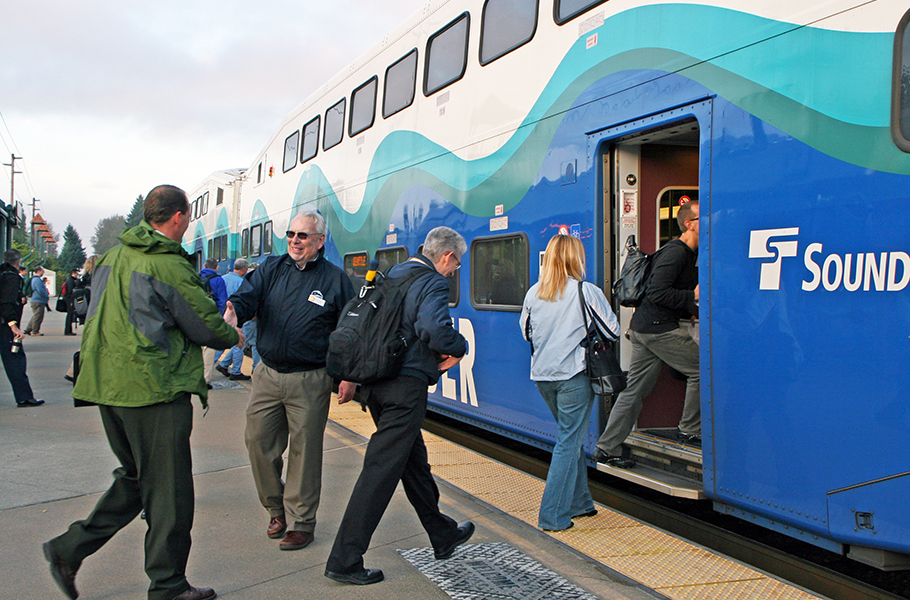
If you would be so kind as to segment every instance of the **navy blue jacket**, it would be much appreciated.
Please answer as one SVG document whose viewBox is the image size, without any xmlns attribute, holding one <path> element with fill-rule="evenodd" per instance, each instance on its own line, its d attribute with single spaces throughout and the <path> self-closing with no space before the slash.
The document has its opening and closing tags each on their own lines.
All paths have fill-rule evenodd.
<svg viewBox="0 0 910 600">
<path fill-rule="evenodd" d="M 402 317 L 401 332 L 409 342 L 400 374 L 419 378 L 431 385 L 437 382 L 441 374 L 438 368 L 441 355 L 464 356 L 468 350 L 465 338 L 453 328 L 448 303 L 449 283 L 433 266 L 431 260 L 420 254 L 412 256 L 421 262 L 409 260 L 393 267 L 389 272 L 390 278 L 399 278 L 407 275 L 417 268 L 426 273 L 416 277 L 412 282 L 405 296 Z"/>
<path fill-rule="evenodd" d="M 245 278 L 240 287 L 229 299 L 237 314 L 238 326 L 257 316 L 257 348 L 263 362 L 272 369 L 284 373 L 312 370 L 325 366 L 329 334 L 334 330 L 343 307 L 354 295 L 353 285 L 347 275 L 338 267 L 327 261 L 320 250 L 320 255 L 301 270 L 288 255 L 270 257 L 249 276 Z"/>
</svg>

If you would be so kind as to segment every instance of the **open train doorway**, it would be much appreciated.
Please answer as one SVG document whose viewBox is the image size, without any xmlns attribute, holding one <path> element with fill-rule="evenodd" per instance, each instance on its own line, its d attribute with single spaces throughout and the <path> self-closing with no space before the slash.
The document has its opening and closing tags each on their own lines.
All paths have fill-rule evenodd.
<svg viewBox="0 0 910 600">
<path fill-rule="evenodd" d="M 690 112 L 650 129 L 642 128 L 627 132 L 601 132 L 597 144 L 603 171 L 604 251 L 604 288 L 609 298 L 612 284 L 618 277 L 626 257 L 626 245 L 632 237 L 645 253 L 651 254 L 681 234 L 676 218 L 680 207 L 686 202 L 699 200 L 703 145 L 701 126 L 695 115 Z M 634 429 L 625 444 L 639 465 L 633 470 L 660 479 L 656 471 L 666 470 L 671 478 L 692 478 L 690 489 L 666 493 L 690 497 L 701 497 L 701 448 L 694 444 L 680 444 L 675 437 L 682 412 L 686 389 L 686 377 L 665 365 L 653 390 L 643 401 L 643 407 Z M 617 348 L 622 368 L 628 371 L 631 361 L 631 343 L 626 336 L 635 309 L 622 307 L 613 302 L 623 332 Z M 680 323 L 698 341 L 698 318 Z M 612 406 L 612 398 L 607 398 L 601 410 L 601 426 L 605 425 Z"/>
</svg>

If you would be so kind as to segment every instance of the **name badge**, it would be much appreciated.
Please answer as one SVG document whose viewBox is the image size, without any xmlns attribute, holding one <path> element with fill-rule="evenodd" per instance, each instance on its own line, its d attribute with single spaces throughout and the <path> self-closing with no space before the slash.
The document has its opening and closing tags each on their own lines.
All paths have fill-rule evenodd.
<svg viewBox="0 0 910 600">
<path fill-rule="evenodd" d="M 311 293 L 308 299 L 308 301 L 317 305 L 323 308 L 325 304 L 325 300 L 322 295 L 320 291 L 316 290 Z"/>
</svg>

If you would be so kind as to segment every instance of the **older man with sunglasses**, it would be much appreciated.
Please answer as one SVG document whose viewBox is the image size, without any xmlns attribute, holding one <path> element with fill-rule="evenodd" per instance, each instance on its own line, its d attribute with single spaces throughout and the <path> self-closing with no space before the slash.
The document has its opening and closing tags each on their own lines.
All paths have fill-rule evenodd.
<svg viewBox="0 0 910 600">
<path fill-rule="evenodd" d="M 237 326 L 257 316 L 260 365 L 254 370 L 245 437 L 259 500 L 271 516 L 266 535 L 274 539 L 284 536 L 279 545 L 280 550 L 295 550 L 307 547 L 313 540 L 321 488 L 323 441 L 333 383 L 325 371 L 328 337 L 335 327 L 342 309 L 355 292 L 349 279 L 342 270 L 323 257 L 326 228 L 324 218 L 316 211 L 304 211 L 292 219 L 287 232 L 287 255 L 270 257 L 246 279 L 228 301 L 224 319 Z M 355 384 L 342 382 L 339 387 L 339 398 L 346 402 L 354 395 Z M 283 453 L 289 447 L 287 481 L 282 481 Z"/>
</svg>

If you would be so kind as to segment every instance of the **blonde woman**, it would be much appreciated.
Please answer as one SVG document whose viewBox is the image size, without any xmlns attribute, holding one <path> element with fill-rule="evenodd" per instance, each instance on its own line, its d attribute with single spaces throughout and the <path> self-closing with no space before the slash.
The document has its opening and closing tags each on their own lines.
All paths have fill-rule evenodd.
<svg viewBox="0 0 910 600">
<path fill-rule="evenodd" d="M 573 527 L 572 519 L 597 514 L 587 484 L 587 470 L 582 442 L 589 425 L 594 396 L 585 368 L 585 350 L 580 344 L 586 333 L 579 297 L 579 283 L 585 279 L 585 256 L 582 242 L 573 236 L 557 235 L 548 242 L 539 282 L 530 288 L 525 297 L 520 318 L 521 331 L 532 347 L 531 377 L 558 424 L 557 437 L 539 513 L 539 528 L 549 531 L 559 531 Z M 584 298 L 616 336 L 619 332 L 619 324 L 602 291 L 595 285 L 585 282 L 583 286 Z"/>
</svg>

